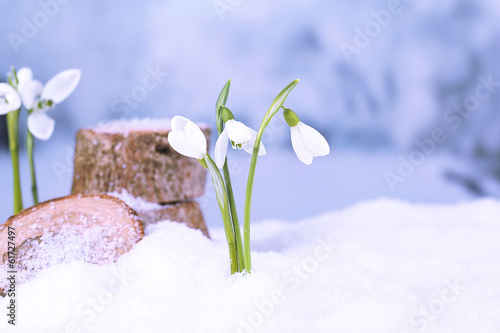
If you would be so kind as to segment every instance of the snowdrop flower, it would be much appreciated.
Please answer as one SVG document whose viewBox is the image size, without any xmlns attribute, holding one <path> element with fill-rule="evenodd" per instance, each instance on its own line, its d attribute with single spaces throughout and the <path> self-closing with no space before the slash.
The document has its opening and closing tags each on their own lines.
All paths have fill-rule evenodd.
<svg viewBox="0 0 500 333">
<path fill-rule="evenodd" d="M 16 90 L 10 85 L 6 83 L 0 83 L 0 116 L 16 110 L 21 107 L 21 98 Z"/>
<path fill-rule="evenodd" d="M 234 120 L 234 117 L 230 110 L 225 107 L 223 107 L 221 111 L 221 116 L 225 124 L 224 130 L 220 135 L 216 143 L 214 154 L 214 159 L 218 168 L 222 168 L 224 164 L 227 152 L 228 141 L 231 141 L 233 149 L 242 149 L 251 155 L 254 148 L 257 132 L 248 127 L 242 123 Z M 264 145 L 260 142 L 259 152 L 259 156 L 265 155 L 266 151 Z"/>
<path fill-rule="evenodd" d="M 52 78 L 42 87 L 41 83 L 32 79 L 32 74 L 30 68 L 20 68 L 19 84 L 18 88 L 22 98 L 23 103 L 28 110 L 32 110 L 27 119 L 27 126 L 30 132 L 37 138 L 41 140 L 48 140 L 51 136 L 53 132 L 55 124 L 54 120 L 46 114 L 46 112 L 65 100 L 74 90 L 78 84 L 81 76 L 81 71 L 77 69 L 66 70 L 56 75 Z"/>
<path fill-rule="evenodd" d="M 171 121 L 171 130 L 168 134 L 168 140 L 171 147 L 176 151 L 182 155 L 198 159 L 199 160 L 204 159 L 207 154 L 207 141 L 201 129 L 193 122 L 188 119 L 181 116 L 175 116 Z"/>
<path fill-rule="evenodd" d="M 284 108 L 284 117 L 291 130 L 291 139 L 293 148 L 300 161 L 307 165 L 311 164 L 313 160 L 313 157 L 329 155 L 330 149 L 329 144 L 323 136 L 316 130 L 300 121 L 297 115 L 291 109 Z"/>
</svg>

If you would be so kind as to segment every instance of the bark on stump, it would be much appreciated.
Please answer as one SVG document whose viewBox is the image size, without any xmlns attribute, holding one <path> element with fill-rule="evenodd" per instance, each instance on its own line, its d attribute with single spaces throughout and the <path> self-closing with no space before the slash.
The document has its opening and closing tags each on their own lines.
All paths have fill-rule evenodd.
<svg viewBox="0 0 500 333">
<path fill-rule="evenodd" d="M 169 145 L 167 137 L 169 131 L 131 131 L 127 134 L 98 132 L 91 129 L 80 129 L 77 134 L 72 194 L 103 193 L 125 190 L 132 195 L 153 203 L 173 203 L 197 197 L 203 195 L 206 177 L 206 171 L 195 159 L 183 156 L 174 151 Z M 208 128 L 203 129 L 208 141 L 210 132 Z"/>
<path fill-rule="evenodd" d="M 168 204 L 164 205 L 160 208 L 152 210 L 137 210 L 138 215 L 142 220 L 145 228 L 148 224 L 153 224 L 164 220 L 168 220 L 176 222 L 184 223 L 189 227 L 195 229 L 199 229 L 206 237 L 210 238 L 201 210 L 198 203 L 194 201 L 188 201 L 172 204 Z"/>
<path fill-rule="evenodd" d="M 163 206 L 150 210 L 142 210 L 118 195 L 122 199 L 137 211 L 145 226 L 163 220 L 182 222 L 192 228 L 199 229 L 209 238 L 209 234 L 199 205 L 190 199 L 203 195 L 206 178 L 206 170 L 194 159 L 179 154 L 172 149 L 168 142 L 169 125 L 160 120 L 154 126 L 149 119 L 144 125 L 134 129 L 134 122 L 118 121 L 118 127 L 114 123 L 104 124 L 94 129 L 82 129 L 77 133 L 72 194 L 97 193 L 122 193 L 124 189 L 129 195 L 149 203 L 156 203 Z M 208 127 L 200 126 L 209 142 L 210 131 Z"/>
</svg>

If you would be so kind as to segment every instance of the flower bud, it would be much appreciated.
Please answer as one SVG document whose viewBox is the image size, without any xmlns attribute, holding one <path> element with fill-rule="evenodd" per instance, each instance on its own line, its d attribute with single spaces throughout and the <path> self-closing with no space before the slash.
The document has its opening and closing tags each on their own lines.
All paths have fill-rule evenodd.
<svg viewBox="0 0 500 333">
<path fill-rule="evenodd" d="M 291 109 L 285 108 L 283 114 L 286 121 L 289 126 L 292 127 L 296 126 L 300 121 L 299 117 L 297 116 L 295 112 L 294 113 Z"/>
<path fill-rule="evenodd" d="M 221 117 L 224 123 L 225 123 L 230 120 L 234 120 L 234 116 L 230 110 L 226 107 L 222 107 L 221 110 Z"/>
</svg>

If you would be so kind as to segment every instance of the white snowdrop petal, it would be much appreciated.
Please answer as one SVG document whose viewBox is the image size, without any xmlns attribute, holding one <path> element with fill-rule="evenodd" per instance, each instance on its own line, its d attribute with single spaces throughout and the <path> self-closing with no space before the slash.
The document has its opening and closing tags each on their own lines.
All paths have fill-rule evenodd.
<svg viewBox="0 0 500 333">
<path fill-rule="evenodd" d="M 184 130 L 186 124 L 190 122 L 190 120 L 184 117 L 180 116 L 174 116 L 171 121 L 171 127 L 172 131 Z"/>
<path fill-rule="evenodd" d="M 41 111 L 34 111 L 28 116 L 27 121 L 27 126 L 30 132 L 38 139 L 43 140 L 47 140 L 51 137 L 54 130 L 55 125 L 55 121 L 51 117 L 47 116 L 45 112 Z"/>
<path fill-rule="evenodd" d="M 228 139 L 227 128 L 225 128 L 219 137 L 216 143 L 214 151 L 214 160 L 216 164 L 219 169 L 223 167 L 226 157 L 228 145 Z"/>
<path fill-rule="evenodd" d="M 21 98 L 17 92 L 13 87 L 6 83 L 0 83 L 0 115 L 3 115 L 15 110 L 19 109 L 21 106 Z"/>
<path fill-rule="evenodd" d="M 60 103 L 68 97 L 74 90 L 78 84 L 81 76 L 81 71 L 78 69 L 70 69 L 62 72 L 56 75 L 47 82 L 41 93 L 41 98 L 45 100 L 52 100 L 56 104 Z"/>
<path fill-rule="evenodd" d="M 313 156 L 324 156 L 330 153 L 330 149 L 329 144 L 323 136 L 315 129 L 301 122 L 299 122 L 298 126 L 301 134 L 302 140 L 307 149 L 311 152 Z"/>
<path fill-rule="evenodd" d="M 257 133 L 257 132 L 253 130 L 251 130 L 252 136 L 251 138 L 243 148 L 247 153 L 252 154 L 253 154 L 253 147 L 254 149 Z M 266 154 L 266 150 L 262 142 L 260 142 L 259 151 L 258 157 L 259 156 L 267 155 Z"/>
<path fill-rule="evenodd" d="M 295 126 L 290 128 L 291 132 L 291 139 L 293 148 L 296 154 L 300 161 L 307 165 L 311 164 L 313 160 L 313 156 L 311 152 L 309 151 L 305 145 L 302 140 L 300 129 L 298 126 Z"/>
<path fill-rule="evenodd" d="M 250 140 L 252 136 L 252 130 L 241 122 L 233 120 L 230 120 L 226 122 L 226 127 L 228 131 L 228 136 L 230 140 L 235 142 L 238 143 L 244 143 Z"/>
<path fill-rule="evenodd" d="M 26 67 L 22 67 L 16 73 L 18 81 L 17 89 L 21 98 L 23 104 L 28 110 L 33 108 L 33 104 L 36 99 L 40 94 L 43 88 L 42 82 L 33 79 L 33 74 L 30 68 Z"/>
<path fill-rule="evenodd" d="M 31 80 L 29 81 L 20 81 L 18 87 L 18 91 L 21 97 L 23 105 L 29 110 L 33 108 L 34 102 L 40 94 L 43 88 L 42 82 L 35 80 Z"/>
<path fill-rule="evenodd" d="M 198 158 L 198 154 L 189 145 L 187 141 L 186 134 L 184 131 L 172 131 L 168 133 L 168 140 L 171 147 L 177 152 L 182 155 L 194 158 Z"/>
<path fill-rule="evenodd" d="M 33 78 L 32 70 L 30 68 L 26 67 L 23 67 L 18 70 L 17 69 L 16 75 L 19 83 L 27 82 L 32 80 Z"/>
<path fill-rule="evenodd" d="M 185 130 L 187 142 L 197 154 L 199 160 L 204 157 L 207 151 L 207 142 L 205 137 L 201 129 L 193 122 L 189 121 L 185 126 Z"/>
<path fill-rule="evenodd" d="M 171 121 L 171 131 L 168 135 L 169 142 L 173 149 L 179 153 L 186 156 L 198 159 L 201 159 L 205 157 L 207 152 L 207 141 L 202 131 L 195 123 L 184 117 L 180 116 L 175 116 Z"/>
</svg>

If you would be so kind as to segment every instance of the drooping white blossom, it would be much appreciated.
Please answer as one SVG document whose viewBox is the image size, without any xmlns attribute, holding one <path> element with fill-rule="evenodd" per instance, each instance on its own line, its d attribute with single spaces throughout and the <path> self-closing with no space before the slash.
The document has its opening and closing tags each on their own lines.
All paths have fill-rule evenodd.
<svg viewBox="0 0 500 333">
<path fill-rule="evenodd" d="M 298 116 L 290 109 L 284 108 L 283 116 L 290 127 L 291 133 L 291 139 L 293 148 L 300 161 L 307 165 L 311 164 L 313 160 L 313 157 L 329 155 L 330 149 L 329 144 L 323 136 L 315 129 L 301 122 Z"/>
<path fill-rule="evenodd" d="M 244 149 L 247 153 L 252 154 L 255 143 L 257 132 L 248 127 L 242 123 L 233 119 L 229 119 L 225 124 L 224 130 L 223 130 L 216 143 L 214 154 L 214 160 L 218 168 L 222 168 L 224 164 L 227 152 L 228 141 L 230 141 L 234 149 Z M 264 146 L 261 141 L 259 148 L 259 156 L 265 155 L 266 151 Z"/>
<path fill-rule="evenodd" d="M 301 122 L 298 123 L 298 124 L 290 128 L 292 145 L 295 152 L 300 161 L 307 165 L 311 164 L 313 160 L 313 157 L 324 156 L 329 154 L 330 150 L 329 144 L 323 136 L 315 129 Z"/>
<path fill-rule="evenodd" d="M 198 159 L 199 160 L 204 158 L 207 154 L 207 141 L 201 129 L 193 122 L 188 119 L 181 116 L 174 116 L 171 122 L 171 130 L 168 134 L 168 140 L 171 147 L 176 151 L 182 155 Z"/>
</svg>

